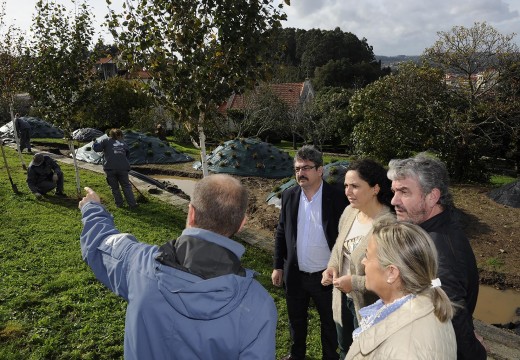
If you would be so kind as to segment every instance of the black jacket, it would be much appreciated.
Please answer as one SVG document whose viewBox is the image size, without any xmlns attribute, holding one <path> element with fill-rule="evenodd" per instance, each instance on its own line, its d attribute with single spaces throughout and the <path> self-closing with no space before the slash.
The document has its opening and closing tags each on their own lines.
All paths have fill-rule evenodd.
<svg viewBox="0 0 520 360">
<path fill-rule="evenodd" d="M 297 221 L 300 198 L 302 190 L 300 186 L 295 186 L 282 192 L 282 198 L 279 222 L 277 227 L 275 240 L 274 269 L 284 269 L 283 276 L 287 292 L 290 292 L 292 284 L 299 284 L 299 271 L 296 248 L 297 242 Z M 322 221 L 326 239 L 330 249 L 334 246 L 338 233 L 339 220 L 348 202 L 344 193 L 340 190 L 323 181 L 322 198 Z"/>
<path fill-rule="evenodd" d="M 33 165 L 32 160 L 29 165 L 27 173 L 27 177 L 26 181 L 31 192 L 35 193 L 39 191 L 38 186 L 43 182 L 52 181 L 53 174 L 60 175 L 62 172 L 60 167 L 56 161 L 47 155 L 44 155 L 44 159 L 42 163 L 38 166 Z"/>
<path fill-rule="evenodd" d="M 443 288 L 451 300 L 462 307 L 457 309 L 452 321 L 456 336 L 457 344 L 457 358 L 477 360 L 487 358 L 485 349 L 474 334 L 473 317 L 478 295 L 479 287 L 478 271 L 474 254 L 469 242 L 459 225 L 454 218 L 453 209 L 448 209 L 419 225 L 430 234 L 436 246 L 439 261 L 438 274 Z"/>
</svg>

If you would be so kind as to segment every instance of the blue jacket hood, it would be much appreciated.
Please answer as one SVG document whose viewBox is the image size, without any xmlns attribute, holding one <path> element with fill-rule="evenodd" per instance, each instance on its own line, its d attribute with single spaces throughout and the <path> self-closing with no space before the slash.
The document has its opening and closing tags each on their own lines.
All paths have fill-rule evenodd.
<svg viewBox="0 0 520 360">
<path fill-rule="evenodd" d="M 254 274 L 251 270 L 246 269 L 246 276 L 228 275 L 220 276 L 215 278 L 204 280 L 194 275 L 160 264 L 156 269 L 156 274 L 159 290 L 166 300 L 176 311 L 189 318 L 203 320 L 208 320 L 217 318 L 226 315 L 238 307 L 253 282 Z"/>
</svg>

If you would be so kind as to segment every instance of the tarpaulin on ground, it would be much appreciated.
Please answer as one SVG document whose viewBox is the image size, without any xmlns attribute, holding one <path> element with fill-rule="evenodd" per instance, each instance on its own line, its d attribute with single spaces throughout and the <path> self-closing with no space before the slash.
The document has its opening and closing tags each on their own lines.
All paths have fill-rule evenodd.
<svg viewBox="0 0 520 360">
<path fill-rule="evenodd" d="M 496 189 L 491 190 L 487 195 L 496 202 L 505 205 L 516 208 L 520 208 L 520 180 L 519 180 L 512 183 L 508 184 Z"/>
<path fill-rule="evenodd" d="M 64 134 L 62 130 L 47 122 L 43 120 L 33 117 L 20 117 L 29 123 L 31 127 L 31 138 L 58 138 L 60 139 L 64 137 Z M 0 137 L 5 138 L 14 138 L 13 127 L 12 120 L 1 127 L 0 128 Z"/>
<path fill-rule="evenodd" d="M 130 148 L 130 156 L 129 161 L 131 165 L 152 164 L 167 164 L 194 161 L 191 157 L 178 151 L 166 143 L 155 137 L 146 135 L 146 134 L 129 130 L 123 130 L 124 140 Z M 103 154 L 95 152 L 92 148 L 92 141 L 78 149 L 75 157 L 79 160 L 96 164 L 102 164 L 103 160 Z M 109 136 L 105 134 L 97 138 L 98 142 Z"/>
<path fill-rule="evenodd" d="M 323 176 L 323 180 L 337 188 L 344 189 L 344 179 L 347 167 L 348 167 L 349 163 L 348 161 L 337 161 L 328 164 L 324 166 Z M 286 190 L 298 184 L 294 178 L 280 186 L 267 196 L 266 201 L 269 205 L 274 205 L 279 208 L 281 207 L 281 194 Z"/>
<path fill-rule="evenodd" d="M 72 134 L 72 139 L 84 142 L 92 141 L 92 139 L 97 138 L 103 135 L 103 132 L 97 129 L 91 128 L 83 128 L 75 130 L 74 130 Z"/>
<path fill-rule="evenodd" d="M 216 148 L 208 155 L 208 169 L 213 172 L 218 173 L 227 173 L 242 176 L 251 176 L 269 178 L 282 178 L 291 176 L 293 172 L 292 158 L 288 153 L 279 149 L 273 145 L 254 138 L 241 138 L 227 141 Z M 202 170 L 201 162 L 196 162 L 193 167 L 198 170 Z"/>
</svg>

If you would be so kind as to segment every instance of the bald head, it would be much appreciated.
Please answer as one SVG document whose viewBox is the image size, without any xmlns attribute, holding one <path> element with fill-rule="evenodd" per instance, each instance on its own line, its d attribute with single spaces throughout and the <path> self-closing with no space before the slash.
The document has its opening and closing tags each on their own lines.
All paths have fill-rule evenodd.
<svg viewBox="0 0 520 360">
<path fill-rule="evenodd" d="M 220 234 L 228 237 L 236 233 L 240 228 L 245 217 L 248 203 L 248 195 L 247 191 L 240 181 L 230 175 L 220 174 L 215 174 L 206 177 L 197 182 L 190 204 L 195 210 L 195 222 L 194 226 Z"/>
</svg>

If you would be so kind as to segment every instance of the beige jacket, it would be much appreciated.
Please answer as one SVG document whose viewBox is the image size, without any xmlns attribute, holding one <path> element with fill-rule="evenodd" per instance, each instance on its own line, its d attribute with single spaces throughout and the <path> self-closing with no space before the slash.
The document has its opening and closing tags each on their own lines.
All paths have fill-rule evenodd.
<svg viewBox="0 0 520 360">
<path fill-rule="evenodd" d="M 348 352 L 346 358 L 348 360 L 368 359 L 395 360 L 401 359 L 406 360 L 412 359 L 433 360 L 448 360 L 457 358 L 457 348 L 454 330 L 451 321 L 441 323 L 433 312 L 433 304 L 429 297 L 420 295 L 404 304 L 386 318 L 363 332 L 355 339 Z"/>
<path fill-rule="evenodd" d="M 370 238 L 372 234 L 372 229 L 358 244 L 351 254 L 350 272 L 352 276 L 352 285 L 353 289 L 350 293 L 354 303 L 358 321 L 361 319 L 359 315 L 359 309 L 375 302 L 379 298 L 365 288 L 365 276 L 364 267 L 361 263 L 364 256 Z M 339 233 L 335 244 L 332 250 L 328 266 L 336 269 L 339 275 L 343 269 L 343 248 L 346 238 L 359 211 L 350 205 L 344 211 L 340 219 L 339 226 Z M 341 291 L 335 288 L 333 290 L 333 316 L 336 323 L 342 325 L 341 314 Z M 385 206 L 377 217 L 390 213 L 390 208 Z"/>
</svg>

